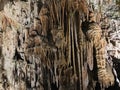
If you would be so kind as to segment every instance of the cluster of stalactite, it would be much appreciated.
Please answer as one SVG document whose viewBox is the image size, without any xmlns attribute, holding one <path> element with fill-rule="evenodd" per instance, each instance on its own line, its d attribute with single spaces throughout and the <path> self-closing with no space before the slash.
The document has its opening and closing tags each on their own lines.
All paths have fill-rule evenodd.
<svg viewBox="0 0 120 90">
<path fill-rule="evenodd" d="M 95 23 L 91 23 L 90 19 L 90 15 L 89 11 L 90 11 L 88 3 L 84 0 L 31 0 L 13 1 L 15 0 L 8 2 L 3 11 L 1 11 L 0 15 L 1 43 L 0 47 L 1 52 L 0 65 L 0 90 L 92 90 L 104 84 L 106 86 L 101 87 L 104 88 L 113 84 L 114 82 L 114 77 L 111 71 L 111 66 L 110 68 L 108 64 L 108 68 L 107 70 L 107 62 L 104 57 L 105 53 L 104 51 L 105 45 L 105 39 L 101 35 L 101 30 L 99 26 Z M 85 26 L 81 24 L 85 21 Z M 8 10 L 11 6 L 12 10 Z M 6 14 L 10 11 L 10 15 Z M 96 84 L 100 83 L 100 85 Z"/>
</svg>

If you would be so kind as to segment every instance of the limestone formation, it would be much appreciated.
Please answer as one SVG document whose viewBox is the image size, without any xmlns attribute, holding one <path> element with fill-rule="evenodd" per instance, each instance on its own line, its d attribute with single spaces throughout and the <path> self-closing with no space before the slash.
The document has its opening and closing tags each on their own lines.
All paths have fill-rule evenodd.
<svg viewBox="0 0 120 90">
<path fill-rule="evenodd" d="M 118 0 L 104 0 L 44 0 L 0 0 L 0 90 L 108 90 L 112 87 L 120 87 L 119 61 L 120 56 L 119 43 L 120 38 L 119 37 L 120 22 L 119 11 L 119 4 Z"/>
</svg>

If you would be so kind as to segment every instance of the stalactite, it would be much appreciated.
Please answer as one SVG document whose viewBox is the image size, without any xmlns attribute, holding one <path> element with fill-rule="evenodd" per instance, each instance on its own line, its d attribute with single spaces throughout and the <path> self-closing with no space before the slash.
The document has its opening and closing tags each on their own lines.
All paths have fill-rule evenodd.
<svg viewBox="0 0 120 90">
<path fill-rule="evenodd" d="M 93 41 L 93 44 L 95 48 L 96 52 L 97 67 L 98 69 L 98 78 L 99 82 L 104 86 L 102 87 L 107 87 L 114 84 L 114 78 L 113 74 L 109 72 L 110 71 L 106 68 L 107 64 L 106 66 L 106 60 L 104 54 L 105 56 L 105 49 L 104 49 L 106 45 L 106 43 L 105 39 L 101 37 L 102 33 L 101 35 L 102 31 L 100 27 L 99 26 L 99 25 L 96 24 L 93 17 L 94 17 L 93 14 L 90 18 L 90 23 L 88 29 L 89 30 L 85 33 L 87 33 L 87 37 L 88 37 L 90 41 Z"/>
<path fill-rule="evenodd" d="M 93 70 L 93 42 L 87 42 L 87 60 L 89 67 L 90 70 Z M 89 53 L 90 52 L 92 53 Z"/>
<path fill-rule="evenodd" d="M 87 0 L 31 0 L 10 1 L 4 7 L 3 11 L 0 11 L 0 39 L 2 38 L 2 42 L 0 41 L 0 72 L 1 70 L 0 77 L 0 90 L 59 90 L 91 90 L 99 87 L 98 82 L 102 86 L 102 83 L 106 86 L 113 84 L 114 80 L 112 70 L 112 66 L 110 66 L 105 59 L 104 54 L 105 54 L 104 50 L 106 44 L 103 42 L 106 42 L 102 35 L 102 31 L 99 25 L 103 26 L 101 23 L 102 12 L 96 12 L 96 8 L 92 9 L 88 5 Z M 104 0 L 95 0 L 96 3 L 100 4 L 100 10 L 102 10 L 102 2 L 104 5 Z M 96 13 L 96 19 L 90 12 L 90 10 Z M 82 22 L 87 22 L 83 27 Z M 98 25 L 95 21 L 97 18 Z M 116 78 L 119 75 L 115 74 Z M 105 90 L 105 87 L 100 88 Z"/>
<path fill-rule="evenodd" d="M 72 65 L 71 64 L 71 29 L 70 31 L 71 25 L 70 19 L 69 17 L 68 24 L 68 43 L 69 49 L 68 52 L 69 52 L 68 56 L 69 54 L 68 59 L 68 64 Z"/>
<path fill-rule="evenodd" d="M 78 34 L 77 33 L 78 31 L 77 30 L 79 30 L 79 28 L 77 28 L 77 25 L 78 25 L 78 27 L 79 27 L 79 24 L 80 24 L 79 21 L 77 22 L 76 19 L 80 17 L 77 17 L 77 14 L 75 18 L 75 23 L 74 24 L 75 47 L 76 47 L 76 50 L 75 50 L 77 54 L 77 58 L 76 59 L 78 60 L 76 61 L 77 65 L 76 66 L 78 67 L 78 73 L 76 73 L 77 77 L 80 78 L 78 79 L 79 80 L 79 84 L 81 84 L 81 77 L 82 77 L 82 73 L 81 73 L 81 67 L 80 67 L 81 62 L 80 62 L 80 48 L 79 48 L 79 44 L 78 44 Z M 82 86 L 81 85 L 80 86 L 79 85 L 77 89 L 82 89 Z M 77 13 L 78 14 L 78 13 Z"/>
<path fill-rule="evenodd" d="M 72 57 L 72 61 L 74 70 L 74 74 L 76 74 L 76 70 L 75 61 L 75 53 L 74 49 L 75 51 L 74 40 L 74 27 L 72 22 L 71 23 L 71 30 L 70 28 L 71 32 L 71 41 L 72 51 L 72 55 L 71 53 Z M 70 20 L 70 21 L 73 21 L 74 23 L 74 20 L 72 16 Z"/>
</svg>

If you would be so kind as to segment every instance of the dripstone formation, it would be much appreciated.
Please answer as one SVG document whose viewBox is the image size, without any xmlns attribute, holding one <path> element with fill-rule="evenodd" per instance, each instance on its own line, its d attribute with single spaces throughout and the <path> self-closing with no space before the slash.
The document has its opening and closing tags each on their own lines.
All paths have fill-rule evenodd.
<svg viewBox="0 0 120 90">
<path fill-rule="evenodd" d="M 119 78 L 118 67 L 119 55 L 117 56 L 109 49 L 113 48 L 108 45 L 111 43 L 115 46 L 114 40 L 111 36 L 112 30 L 109 30 L 109 28 L 113 28 L 115 30 L 119 33 L 119 23 L 115 18 L 119 18 L 118 11 L 119 5 L 118 1 L 114 2 L 115 5 L 112 5 L 112 0 L 106 0 L 102 2 L 102 0 L 67 0 L 0 0 L 0 90 L 109 90 L 108 86 L 109 87 L 113 86 L 119 86 Z M 112 10 L 112 6 L 116 6 L 115 10 Z M 104 5 L 108 5 L 109 4 L 108 8 L 104 8 Z M 109 15 L 115 13 L 113 17 Z M 108 23 L 108 19 L 110 19 L 110 23 Z M 111 23 L 116 23 L 114 25 Z M 113 26 L 108 26 L 112 24 Z M 107 12 L 104 11 L 107 10 Z"/>
</svg>

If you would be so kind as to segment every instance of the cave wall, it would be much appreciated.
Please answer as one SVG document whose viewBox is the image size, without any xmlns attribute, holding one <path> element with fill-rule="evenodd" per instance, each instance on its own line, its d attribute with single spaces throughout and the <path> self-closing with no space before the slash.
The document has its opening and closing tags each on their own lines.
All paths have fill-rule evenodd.
<svg viewBox="0 0 120 90">
<path fill-rule="evenodd" d="M 87 33 L 89 25 L 92 27 L 93 26 L 92 30 L 96 30 L 96 27 L 99 28 L 98 32 L 103 30 L 103 37 L 108 38 L 108 33 L 113 30 L 112 21 L 113 21 L 119 24 L 119 16 L 114 15 L 110 16 L 112 12 L 110 11 L 115 11 L 117 7 L 116 3 L 109 0 L 104 2 L 100 2 L 92 0 L 87 1 L 81 0 L 9 0 L 1 0 L 1 5 L 0 10 L 1 8 L 0 15 L 0 73 L 0 90 L 98 90 L 104 89 L 109 86 L 110 86 L 115 84 L 109 84 L 111 79 L 108 76 L 106 80 L 107 85 L 103 85 L 104 78 L 102 76 L 101 82 L 99 81 L 98 72 L 98 63 L 104 55 L 104 54 L 99 53 L 100 59 L 97 58 L 96 55 L 97 52 L 96 45 L 101 47 L 102 49 L 106 47 L 105 45 L 101 44 L 101 42 L 106 42 L 106 39 L 99 39 L 99 35 L 101 38 L 101 33 L 92 35 L 93 38 L 98 35 L 97 39 L 93 39 L 96 43 L 92 42 L 92 40 Z M 108 70 L 108 75 L 114 75 L 111 71 L 113 66 L 106 65 L 107 61 L 105 57 L 103 60 L 103 64 L 106 64 L 100 66 L 101 69 L 103 66 L 105 70 Z M 107 29 L 109 32 L 106 31 L 106 25 L 110 25 L 110 30 Z M 114 24 L 117 29 L 119 32 L 119 25 Z M 90 11 L 94 12 L 94 16 L 91 17 Z M 105 19 L 105 15 L 109 19 L 110 23 Z M 95 21 L 95 25 L 91 24 L 91 20 Z M 82 26 L 83 22 L 85 22 L 85 27 Z M 111 48 L 108 45 L 108 50 L 108 52 Z M 115 10 L 113 10 L 116 5 Z M 104 53 L 104 50 L 101 52 Z M 108 67 L 108 69 L 105 68 Z"/>
</svg>

